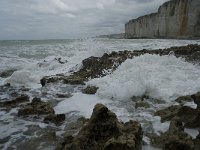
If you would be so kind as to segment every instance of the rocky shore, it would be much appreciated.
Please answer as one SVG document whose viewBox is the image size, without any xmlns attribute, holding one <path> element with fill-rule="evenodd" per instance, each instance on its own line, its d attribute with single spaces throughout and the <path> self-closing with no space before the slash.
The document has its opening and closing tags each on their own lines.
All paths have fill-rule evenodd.
<svg viewBox="0 0 200 150">
<path fill-rule="evenodd" d="M 41 84 L 43 87 L 47 83 L 52 83 L 60 81 L 63 81 L 63 83 L 76 85 L 77 84 L 84 84 L 84 82 L 94 78 L 102 77 L 107 75 L 111 73 L 122 63 L 126 60 L 128 59 L 132 59 L 135 57 L 146 54 L 158 55 L 162 56 L 163 55 L 175 55 L 176 57 L 180 57 L 185 58 L 186 61 L 193 63 L 200 63 L 200 46 L 198 45 L 187 45 L 189 46 L 176 47 L 166 48 L 168 49 L 148 50 L 144 49 L 142 50 L 130 51 L 124 50 L 126 51 L 113 52 L 109 54 L 105 53 L 102 57 L 90 57 L 82 61 L 82 68 L 78 71 L 73 73 L 69 76 L 65 76 L 61 74 L 53 76 L 48 76 L 41 79 Z"/>
<path fill-rule="evenodd" d="M 125 123 L 119 120 L 114 112 L 113 112 L 103 104 L 96 104 L 90 118 L 76 118 L 75 121 L 67 124 L 68 119 L 66 114 L 56 114 L 54 108 L 55 104 L 51 101 L 44 100 L 42 96 L 49 94 L 46 92 L 40 97 L 30 97 L 27 93 L 30 89 L 23 88 L 16 89 L 9 84 L 0 87 L 0 93 L 7 93 L 8 97 L 0 100 L 0 108 L 9 113 L 12 109 L 16 109 L 15 117 L 26 120 L 36 120 L 48 125 L 48 127 L 43 129 L 40 126 L 34 125 L 29 126 L 27 131 L 23 132 L 24 135 L 31 135 L 36 132 L 39 138 L 33 138 L 19 148 L 26 148 L 31 144 L 36 150 L 43 143 L 45 143 L 42 148 L 46 148 L 47 145 L 51 145 L 53 149 L 72 150 L 141 150 L 145 142 L 143 139 L 144 136 L 150 139 L 151 146 L 165 150 L 198 150 L 200 147 L 200 133 L 195 138 L 188 134 L 185 130 L 187 128 L 193 129 L 197 132 L 200 128 L 200 92 L 189 95 L 182 96 L 174 100 L 177 104 L 168 107 L 163 105 L 163 108 L 155 111 L 154 115 L 160 117 L 160 124 L 164 122 L 169 122 L 169 129 L 165 132 L 159 134 L 152 134 L 144 133 L 141 122 L 137 121 L 135 118 Z M 191 63 L 200 64 L 200 45 L 187 45 L 189 46 L 175 47 L 166 49 L 150 50 L 126 51 L 113 52 L 109 54 L 105 54 L 101 57 L 90 57 L 82 61 L 82 67 L 79 71 L 75 72 L 68 76 L 62 74 L 51 76 L 47 76 L 41 79 L 41 85 L 45 88 L 49 85 L 53 85 L 59 82 L 63 84 L 72 85 L 75 87 L 82 86 L 81 90 L 84 94 L 94 94 L 98 91 L 98 87 L 92 86 L 83 86 L 88 81 L 94 78 L 102 77 L 112 73 L 127 59 L 133 59 L 138 56 L 146 54 L 159 55 L 175 55 L 176 57 L 180 57 Z M 132 97 L 132 101 L 135 101 L 135 109 L 146 109 L 151 108 L 151 105 L 147 102 L 154 99 L 145 95 L 142 97 Z M 61 94 L 57 93 L 55 97 L 64 100 L 72 96 L 69 94 Z M 56 134 L 57 127 L 61 127 L 62 136 Z M 188 102 L 196 104 L 196 109 L 186 105 Z M 9 140 L 9 136 L 6 138 L 0 139 L 0 143 L 4 143 Z M 157 103 L 162 103 L 162 100 L 153 100 Z"/>
</svg>

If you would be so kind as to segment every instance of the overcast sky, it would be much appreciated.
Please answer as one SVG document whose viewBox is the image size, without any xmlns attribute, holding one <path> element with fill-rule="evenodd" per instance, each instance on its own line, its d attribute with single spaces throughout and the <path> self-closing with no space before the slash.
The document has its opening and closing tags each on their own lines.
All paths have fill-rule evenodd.
<svg viewBox="0 0 200 150">
<path fill-rule="evenodd" d="M 149 13 L 156 12 L 159 6 L 167 0 L 0 0 L 0 39 L 48 39 L 73 38 L 88 37 L 92 36 L 105 34 L 120 33 L 124 32 L 124 24 L 129 20 Z"/>
</svg>

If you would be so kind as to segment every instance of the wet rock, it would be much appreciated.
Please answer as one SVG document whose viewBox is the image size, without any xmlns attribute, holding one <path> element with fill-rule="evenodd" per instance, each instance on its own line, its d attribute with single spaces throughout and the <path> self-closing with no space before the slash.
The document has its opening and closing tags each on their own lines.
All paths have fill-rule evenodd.
<svg viewBox="0 0 200 150">
<path fill-rule="evenodd" d="M 156 114 L 153 115 L 160 116 L 161 118 L 161 122 L 169 121 L 170 120 L 174 117 L 176 116 L 180 118 L 183 123 L 184 121 L 185 127 L 190 128 L 199 128 L 200 126 L 200 110 L 191 108 L 192 107 L 186 106 L 182 106 L 176 105 L 174 106 L 170 106 L 164 109 L 160 110 L 154 113 Z"/>
<path fill-rule="evenodd" d="M 83 93 L 88 94 L 95 94 L 97 92 L 98 88 L 99 87 L 93 86 L 87 86 L 86 88 L 82 90 Z"/>
<path fill-rule="evenodd" d="M 191 128 L 192 127 L 198 126 L 198 121 L 200 126 L 200 120 L 199 122 L 197 118 L 198 112 L 199 111 L 195 111 L 197 110 L 187 106 L 183 106 L 183 108 L 182 106 L 178 112 L 177 117 L 178 115 L 182 122 L 183 121 L 185 123 L 185 127 Z"/>
<path fill-rule="evenodd" d="M 76 133 L 81 129 L 82 126 L 83 128 L 84 124 L 85 124 L 90 120 L 83 117 L 80 118 L 77 119 L 77 120 L 66 125 L 65 130 L 64 136 L 67 137 Z"/>
<path fill-rule="evenodd" d="M 45 87 L 46 82 L 46 78 L 45 77 L 41 79 L 40 82 L 43 88 L 44 85 Z"/>
<path fill-rule="evenodd" d="M 49 115 L 44 118 L 44 122 L 49 123 L 47 122 L 51 122 L 57 125 L 60 125 L 64 122 L 65 118 L 65 114 L 56 114 L 58 115 L 54 114 L 51 114 Z"/>
<path fill-rule="evenodd" d="M 141 125 L 137 122 L 131 121 L 127 123 L 125 123 L 119 122 L 115 114 L 108 109 L 108 108 L 101 104 L 97 104 L 94 109 L 91 117 L 86 125 L 82 127 L 77 136 L 74 137 L 72 141 L 67 143 L 64 147 L 64 149 L 85 150 L 98 150 L 114 148 L 118 145 L 118 147 L 127 148 L 131 147 L 135 150 L 137 150 L 141 148 L 142 133 Z"/>
<path fill-rule="evenodd" d="M 62 59 L 60 56 L 59 58 L 55 58 L 55 60 L 57 60 L 60 64 L 64 64 L 68 62 L 69 61 L 64 61 L 60 60 Z"/>
<path fill-rule="evenodd" d="M 0 144 L 4 144 L 10 140 L 10 136 L 8 136 L 4 138 L 0 138 Z"/>
<path fill-rule="evenodd" d="M 193 150 L 194 148 L 194 143 L 191 136 L 184 132 L 184 128 L 183 124 L 180 119 L 175 117 L 176 118 L 173 118 L 170 124 L 169 130 L 167 132 L 163 133 L 159 136 L 154 136 L 156 137 L 152 138 L 152 142 L 153 146 L 161 148 L 165 150 Z"/>
<path fill-rule="evenodd" d="M 64 79 L 63 80 L 65 84 L 70 84 L 74 85 L 79 84 L 84 85 L 85 84 L 84 81 L 86 80 L 80 77 L 69 77 Z"/>
<path fill-rule="evenodd" d="M 111 139 L 107 141 L 103 149 L 106 150 L 138 150 L 138 148 L 136 148 L 135 141 L 134 142 L 135 138 L 134 137 L 132 138 L 124 136 L 120 136 L 116 138 L 111 138 Z"/>
<path fill-rule="evenodd" d="M 199 150 L 200 148 L 200 131 L 199 133 L 195 140 L 194 141 L 195 149 L 193 150 Z"/>
<path fill-rule="evenodd" d="M 6 83 L 4 86 L 10 87 L 12 85 L 10 83 Z"/>
<path fill-rule="evenodd" d="M 57 98 L 69 98 L 73 96 L 70 94 L 58 93 L 56 95 Z"/>
<path fill-rule="evenodd" d="M 200 110 L 200 92 L 199 92 L 195 94 L 194 93 L 191 97 L 193 98 L 195 104 L 197 104 L 197 110 Z"/>
<path fill-rule="evenodd" d="M 144 107 L 142 108 L 149 108 L 150 106 L 147 102 L 141 101 L 140 102 L 136 102 L 135 106 L 136 110 L 138 108 Z"/>
<path fill-rule="evenodd" d="M 108 74 L 107 71 L 111 72 L 115 71 L 117 67 L 127 59 L 146 54 L 147 54 L 168 55 L 172 53 L 177 57 L 182 57 L 186 59 L 187 61 L 200 63 L 199 61 L 200 55 L 200 46 L 198 45 L 187 45 L 189 46 L 173 47 L 169 48 L 160 50 L 161 49 L 155 50 L 145 50 L 125 51 L 113 52 L 110 54 L 106 54 L 106 53 L 101 57 L 89 57 L 82 61 L 82 67 L 79 71 L 75 72 L 71 75 L 66 77 L 64 76 L 56 75 L 58 76 L 48 76 L 41 79 L 41 85 L 43 86 L 47 83 L 51 83 L 59 81 L 63 81 L 68 84 L 84 84 L 84 82 L 89 80 L 90 79 L 106 76 Z"/>
<path fill-rule="evenodd" d="M 39 115 L 50 114 L 54 114 L 54 110 L 52 106 L 48 103 L 46 102 L 42 102 L 40 98 L 33 98 L 32 102 L 27 104 L 21 105 L 21 107 L 18 112 L 19 117 L 20 116 L 33 115 Z"/>
<path fill-rule="evenodd" d="M 187 102 L 192 102 L 193 100 L 191 96 L 189 95 L 185 96 L 182 96 L 176 99 L 175 101 L 181 104 L 183 104 Z"/>
<path fill-rule="evenodd" d="M 187 141 L 183 141 L 174 139 L 174 141 L 169 141 L 171 142 L 166 143 L 163 149 L 166 150 L 194 150 L 194 147 L 192 142 L 190 141 L 189 140 L 186 144 L 185 142 Z"/>
<path fill-rule="evenodd" d="M 29 125 L 31 126 L 26 126 L 28 127 L 28 131 L 25 131 L 24 135 L 31 135 L 31 138 L 21 140 L 13 145 L 14 146 L 18 149 L 26 150 L 26 149 L 30 150 L 43 149 L 55 149 L 58 145 L 60 140 L 59 137 L 56 136 L 56 131 L 55 129 L 50 127 L 44 128 L 40 128 L 39 126 L 35 125 Z"/>
<path fill-rule="evenodd" d="M 153 114 L 156 116 L 160 116 L 161 118 L 161 122 L 169 121 L 170 120 L 177 115 L 181 107 L 182 106 L 176 105 L 172 105 L 174 106 L 170 106 L 164 109 L 159 110 Z"/>
<path fill-rule="evenodd" d="M 17 69 L 9 69 L 11 70 L 6 70 L 0 73 L 0 77 L 2 78 L 6 78 L 11 76 L 16 70 Z"/>
<path fill-rule="evenodd" d="M 132 101 L 137 102 L 143 101 L 143 97 L 137 96 L 132 96 L 131 99 Z"/>
<path fill-rule="evenodd" d="M 29 102 L 29 96 L 25 95 L 22 95 L 14 99 L 13 100 L 0 102 L 0 107 L 12 107 L 10 108 L 15 107 L 20 104 L 25 102 Z"/>
</svg>

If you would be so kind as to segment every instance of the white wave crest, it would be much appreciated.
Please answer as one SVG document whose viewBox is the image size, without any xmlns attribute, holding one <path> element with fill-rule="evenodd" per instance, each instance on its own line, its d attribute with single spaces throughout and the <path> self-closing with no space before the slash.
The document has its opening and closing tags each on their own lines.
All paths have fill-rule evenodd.
<svg viewBox="0 0 200 150">
<path fill-rule="evenodd" d="M 166 100 L 172 100 L 180 95 L 184 95 L 191 94 L 200 90 L 200 72 L 199 67 L 190 63 L 186 62 L 182 59 L 171 55 L 169 56 L 162 56 L 146 54 L 132 59 L 126 60 L 113 74 L 106 76 L 102 78 L 94 79 L 88 82 L 89 85 L 94 85 L 99 87 L 97 94 L 104 97 L 111 98 L 126 99 L 135 96 L 147 95 L 153 98 L 160 98 Z"/>
</svg>

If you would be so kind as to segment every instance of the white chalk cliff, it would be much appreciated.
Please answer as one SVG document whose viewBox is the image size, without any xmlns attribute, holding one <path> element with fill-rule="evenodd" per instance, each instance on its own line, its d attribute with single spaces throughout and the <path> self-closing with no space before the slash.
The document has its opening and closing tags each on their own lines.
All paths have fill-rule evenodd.
<svg viewBox="0 0 200 150">
<path fill-rule="evenodd" d="M 130 20 L 125 26 L 125 32 L 126 38 L 191 38 L 200 37 L 200 0 L 172 0 L 167 2 L 160 6 L 157 13 L 154 13 L 140 17 L 136 19 Z"/>
</svg>

